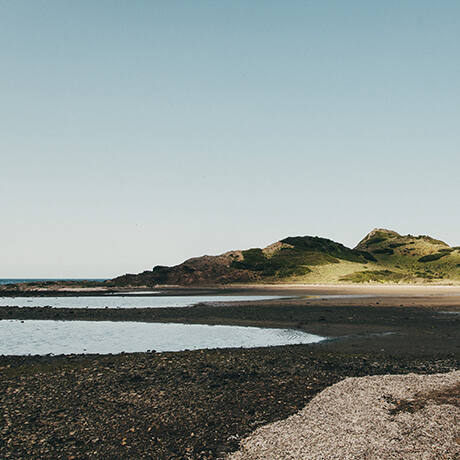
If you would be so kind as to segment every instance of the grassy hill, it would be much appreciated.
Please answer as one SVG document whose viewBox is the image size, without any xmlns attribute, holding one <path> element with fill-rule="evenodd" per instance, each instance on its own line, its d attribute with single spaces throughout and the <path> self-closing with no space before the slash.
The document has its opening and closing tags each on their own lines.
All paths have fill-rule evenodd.
<svg viewBox="0 0 460 460">
<path fill-rule="evenodd" d="M 204 256 L 190 259 L 174 267 L 155 266 L 153 270 L 134 275 L 127 274 L 110 281 L 109 284 L 120 285 L 190 285 L 250 283 L 439 283 L 460 282 L 460 247 L 451 247 L 445 243 L 427 236 L 401 235 L 393 231 L 382 229 L 376 229 L 371 232 L 353 249 L 328 239 L 308 236 L 285 238 L 265 248 L 231 251 L 218 256 Z"/>
<path fill-rule="evenodd" d="M 434 281 L 439 282 L 447 280 L 460 280 L 460 247 L 451 247 L 442 241 L 423 235 L 419 236 L 407 235 L 403 236 L 393 231 L 382 229 L 377 229 L 370 232 L 355 248 L 367 252 L 373 255 L 379 265 L 391 271 L 393 275 L 407 281 Z M 357 278 L 366 277 L 365 274 L 356 273 L 347 278 L 351 281 L 358 281 Z"/>
</svg>

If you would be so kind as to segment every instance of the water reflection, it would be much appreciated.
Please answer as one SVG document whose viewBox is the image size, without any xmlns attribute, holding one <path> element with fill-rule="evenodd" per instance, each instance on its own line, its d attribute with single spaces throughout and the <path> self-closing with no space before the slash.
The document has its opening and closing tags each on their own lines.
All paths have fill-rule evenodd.
<svg viewBox="0 0 460 460">
<path fill-rule="evenodd" d="M 216 302 L 249 301 L 257 301 L 284 298 L 281 296 L 243 295 L 237 296 L 226 295 L 204 296 L 148 296 L 136 297 L 129 294 L 126 296 L 116 295 L 102 296 L 79 296 L 57 297 L 0 297 L 0 306 L 40 307 L 49 306 L 55 308 L 141 308 L 184 307 L 203 302 L 211 303 Z"/>
<path fill-rule="evenodd" d="M 189 349 L 243 347 L 247 348 L 254 347 L 295 344 L 304 344 L 318 342 L 325 338 L 293 329 L 276 329 L 249 327 L 196 325 L 165 323 L 118 322 L 102 321 L 4 320 L 0 320 L 0 354 L 20 355 L 31 354 L 42 354 L 101 353 L 140 352 L 149 350 L 164 351 L 178 351 Z"/>
</svg>

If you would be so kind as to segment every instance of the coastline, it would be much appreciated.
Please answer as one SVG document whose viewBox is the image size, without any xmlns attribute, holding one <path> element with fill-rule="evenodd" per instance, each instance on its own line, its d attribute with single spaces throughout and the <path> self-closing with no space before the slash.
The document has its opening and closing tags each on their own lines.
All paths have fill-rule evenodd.
<svg viewBox="0 0 460 460">
<path fill-rule="evenodd" d="M 233 293 L 288 293 L 296 293 L 296 295 L 336 294 L 355 294 L 368 293 L 374 295 L 392 294 L 409 295 L 416 293 L 422 295 L 441 294 L 446 293 L 460 295 L 460 284 L 406 284 L 376 283 L 314 284 L 233 284 L 181 286 L 177 285 L 162 285 L 150 286 L 144 285 L 122 286 L 112 286 L 108 285 L 87 287 L 88 286 L 75 286 L 75 283 L 69 284 L 64 282 L 58 285 L 39 286 L 26 283 L 0 285 L 0 296 L 19 295 L 27 296 L 32 295 L 36 296 L 73 295 L 77 296 L 94 295 L 111 295 L 118 294 L 122 295 L 127 292 L 143 295 L 143 291 L 154 291 L 161 295 L 201 295 L 205 293 L 218 293 L 223 295 Z"/>
<path fill-rule="evenodd" d="M 373 375 L 417 373 L 421 374 L 444 373 L 460 368 L 460 297 L 450 289 L 447 296 L 437 291 L 426 296 L 402 294 L 391 296 L 385 293 L 363 298 L 296 298 L 247 302 L 228 302 L 177 308 L 71 309 L 55 309 L 43 307 L 0 307 L 0 319 L 27 319 L 149 321 L 297 328 L 331 338 L 317 344 L 244 349 L 221 349 L 158 353 L 124 353 L 113 355 L 0 356 L 0 402 L 5 422 L 1 427 L 0 455 L 4 458 L 28 457 L 33 458 L 98 458 L 217 459 L 238 449 L 239 441 L 260 426 L 285 418 L 299 411 L 319 392 L 345 378 Z"/>
<path fill-rule="evenodd" d="M 355 349 L 360 351 L 379 350 L 383 349 L 396 354 L 407 354 L 422 353 L 426 351 L 439 352 L 458 352 L 460 348 L 460 296 L 406 297 L 386 297 L 379 296 L 360 298 L 296 298 L 258 301 L 202 303 L 189 307 L 145 308 L 63 308 L 37 307 L 0 307 L 0 319 L 78 321 L 126 321 L 248 326 L 299 329 L 340 342 L 340 349 Z"/>
</svg>

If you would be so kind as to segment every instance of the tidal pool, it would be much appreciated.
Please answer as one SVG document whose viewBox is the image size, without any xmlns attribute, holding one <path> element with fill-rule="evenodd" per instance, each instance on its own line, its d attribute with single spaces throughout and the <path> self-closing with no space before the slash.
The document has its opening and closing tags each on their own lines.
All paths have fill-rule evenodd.
<svg viewBox="0 0 460 460">
<path fill-rule="evenodd" d="M 37 307 L 49 306 L 53 308 L 148 308 L 175 307 L 184 307 L 203 302 L 211 303 L 216 302 L 251 301 L 258 301 L 283 298 L 283 296 L 243 295 L 185 296 L 142 296 L 136 297 L 129 293 L 128 295 L 86 296 L 41 297 L 0 297 L 0 307 L 6 306 Z"/>
<path fill-rule="evenodd" d="M 305 344 L 318 342 L 326 338 L 297 330 L 232 326 L 162 323 L 121 322 L 101 321 L 8 320 L 0 320 L 0 355 L 30 355 L 92 353 L 109 354 L 107 353 L 158 351 L 176 351 L 211 348 L 256 347 L 295 344 Z"/>
</svg>

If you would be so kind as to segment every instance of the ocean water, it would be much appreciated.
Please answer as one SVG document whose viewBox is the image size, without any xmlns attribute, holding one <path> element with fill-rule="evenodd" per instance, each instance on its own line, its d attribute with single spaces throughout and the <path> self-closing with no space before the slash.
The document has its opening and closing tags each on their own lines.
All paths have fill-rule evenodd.
<svg viewBox="0 0 460 460">
<path fill-rule="evenodd" d="M 294 344 L 305 344 L 318 342 L 326 338 L 296 330 L 232 326 L 216 326 L 189 324 L 125 322 L 94 321 L 11 320 L 0 320 L 0 355 L 54 354 L 99 353 L 141 352 L 151 350 L 162 352 L 212 348 L 259 347 Z"/>
<path fill-rule="evenodd" d="M 63 308 L 67 307 L 74 308 L 150 308 L 173 307 L 185 307 L 204 302 L 210 303 L 219 302 L 244 301 L 257 301 L 284 298 L 279 296 L 245 295 L 214 295 L 192 296 L 137 296 L 129 295 L 89 296 L 47 297 L 0 297 L 0 306 L 41 307 L 48 306 L 54 308 Z"/>
<path fill-rule="evenodd" d="M 107 279 L 96 279 L 86 278 L 76 279 L 72 278 L 58 279 L 45 278 L 45 279 L 35 279 L 29 278 L 31 279 L 16 278 L 10 279 L 4 278 L 6 279 L 0 279 L 0 285 L 9 284 L 23 283 L 28 282 L 35 282 L 58 281 L 104 281 Z"/>
</svg>

